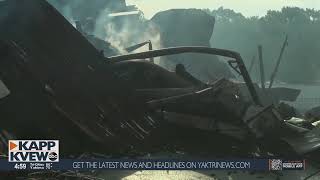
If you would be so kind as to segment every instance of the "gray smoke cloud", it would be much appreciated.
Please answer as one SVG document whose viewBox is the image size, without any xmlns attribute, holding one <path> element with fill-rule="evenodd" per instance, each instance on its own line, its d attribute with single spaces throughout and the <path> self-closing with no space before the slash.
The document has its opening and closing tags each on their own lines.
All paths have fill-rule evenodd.
<svg viewBox="0 0 320 180">
<path fill-rule="evenodd" d="M 109 42 L 112 46 L 116 47 L 121 53 L 126 53 L 124 49 L 135 44 L 143 42 L 149 40 L 151 41 L 155 49 L 161 48 L 160 34 L 158 28 L 150 21 L 145 19 L 142 12 L 138 11 L 138 14 L 119 16 L 109 16 L 112 14 L 118 12 L 126 11 L 126 5 L 124 0 L 107 1 L 103 0 L 94 0 L 90 1 L 84 0 L 48 0 L 69 22 L 75 26 L 75 21 L 82 21 L 84 22 L 89 19 L 94 22 L 92 32 L 86 32 L 99 38 Z M 143 51 L 148 50 L 148 46 L 137 50 L 138 51 Z M 132 6 L 131 9 L 136 10 Z"/>
<path fill-rule="evenodd" d="M 124 49 L 129 46 L 149 40 L 153 43 L 153 47 L 157 49 L 161 47 L 160 40 L 160 34 L 158 28 L 150 21 L 144 19 L 142 14 L 133 15 L 126 17 L 114 17 L 110 16 L 111 12 L 109 9 L 105 9 L 100 15 L 97 19 L 95 28 L 94 35 L 111 43 L 115 47 L 117 47 L 120 51 L 124 52 Z M 147 47 L 139 49 L 137 51 L 147 50 Z"/>
</svg>

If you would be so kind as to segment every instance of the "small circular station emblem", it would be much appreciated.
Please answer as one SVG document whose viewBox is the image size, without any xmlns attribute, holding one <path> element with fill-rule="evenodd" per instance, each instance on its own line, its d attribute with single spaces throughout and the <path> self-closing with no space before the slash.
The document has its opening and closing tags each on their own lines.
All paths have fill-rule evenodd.
<svg viewBox="0 0 320 180">
<path fill-rule="evenodd" d="M 56 153 L 55 152 L 51 152 L 50 154 L 49 152 L 49 158 L 51 161 L 55 161 L 58 157 Z"/>
</svg>

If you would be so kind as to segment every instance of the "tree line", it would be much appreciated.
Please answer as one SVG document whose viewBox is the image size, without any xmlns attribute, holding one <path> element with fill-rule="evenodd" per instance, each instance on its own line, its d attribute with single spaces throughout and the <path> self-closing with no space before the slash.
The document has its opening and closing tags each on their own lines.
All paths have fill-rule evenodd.
<svg viewBox="0 0 320 180">
<path fill-rule="evenodd" d="M 206 12 L 215 17 L 216 22 L 213 35 L 211 41 L 213 47 L 230 49 L 240 52 L 248 68 L 254 55 L 258 59 L 257 46 L 262 44 L 263 50 L 263 55 L 266 77 L 270 77 L 280 53 L 280 50 L 286 35 L 288 35 L 288 45 L 286 48 L 280 65 L 278 74 L 276 79 L 283 82 L 296 83 L 312 82 L 320 80 L 320 11 L 313 9 L 304 9 L 296 7 L 283 7 L 281 11 L 269 10 L 265 16 L 261 17 L 247 17 L 230 9 L 220 8 L 213 10 L 205 9 Z M 257 80 L 259 71 L 256 65 L 251 75 Z"/>
</svg>

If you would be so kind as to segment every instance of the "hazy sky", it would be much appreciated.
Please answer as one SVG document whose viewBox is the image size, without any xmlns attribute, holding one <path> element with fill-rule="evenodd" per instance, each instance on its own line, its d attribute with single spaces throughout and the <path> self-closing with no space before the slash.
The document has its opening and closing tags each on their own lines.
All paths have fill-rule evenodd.
<svg viewBox="0 0 320 180">
<path fill-rule="evenodd" d="M 241 13 L 246 16 L 262 16 L 266 14 L 267 10 L 271 9 L 274 10 L 280 10 L 284 6 L 295 6 L 303 8 L 311 8 L 320 9 L 320 0 L 126 0 L 128 4 L 134 4 L 138 6 L 145 14 L 146 18 L 152 17 L 156 13 L 165 10 L 175 8 L 204 8 L 215 9 L 222 6 L 225 8 L 229 8 Z"/>
</svg>

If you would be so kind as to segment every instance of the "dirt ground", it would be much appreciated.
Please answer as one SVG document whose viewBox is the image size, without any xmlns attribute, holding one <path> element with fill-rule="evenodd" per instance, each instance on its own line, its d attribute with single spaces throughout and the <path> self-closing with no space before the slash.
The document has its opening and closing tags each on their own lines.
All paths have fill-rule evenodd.
<svg viewBox="0 0 320 180">
<path fill-rule="evenodd" d="M 126 171 L 125 172 L 121 171 L 114 171 L 104 172 L 100 177 L 104 179 L 110 179 L 133 180 L 147 180 L 151 179 L 162 180 L 199 180 L 197 179 L 204 180 L 303 180 L 307 177 L 318 170 L 310 168 L 305 171 L 286 171 L 277 173 L 263 172 L 257 172 L 225 171 L 167 171 L 138 171 L 134 172 Z M 320 180 L 320 174 L 308 178 L 308 180 Z"/>
</svg>

